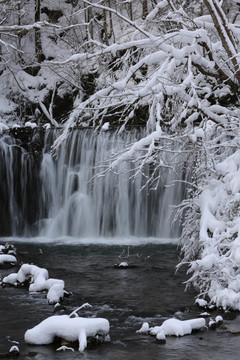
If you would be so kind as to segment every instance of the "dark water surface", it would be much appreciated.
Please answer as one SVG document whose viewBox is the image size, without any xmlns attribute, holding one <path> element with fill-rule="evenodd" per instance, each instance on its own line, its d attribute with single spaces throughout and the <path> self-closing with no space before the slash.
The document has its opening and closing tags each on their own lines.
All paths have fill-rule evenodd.
<svg viewBox="0 0 240 360">
<path fill-rule="evenodd" d="M 107 318 L 111 326 L 110 330 L 111 342 L 95 346 L 89 346 L 83 354 L 76 352 L 56 352 L 57 345 L 39 346 L 29 346 L 25 344 L 23 339 L 25 331 L 34 326 L 47 317 L 53 315 L 53 306 L 48 305 L 44 294 L 30 294 L 27 289 L 8 287 L 4 288 L 0 287 L 0 358 L 13 344 L 8 340 L 19 341 L 20 354 L 19 359 L 29 359 L 33 358 L 38 360 L 49 359 L 123 360 L 142 359 L 150 360 L 161 359 L 195 360 L 204 359 L 239 359 L 240 343 L 240 336 L 231 334 L 228 330 L 235 329 L 240 329 L 240 320 L 237 313 L 226 313 L 222 314 L 227 329 L 207 330 L 180 338 L 168 337 L 166 344 L 157 344 L 154 337 L 135 333 L 145 321 L 149 322 L 150 326 L 161 325 L 162 321 L 169 317 L 175 316 L 181 319 L 193 318 L 199 316 L 201 310 L 194 305 L 194 298 L 196 294 L 192 291 L 184 292 L 185 270 L 180 270 L 176 275 L 175 270 L 179 255 L 176 246 L 172 244 L 161 245 L 157 244 L 140 245 L 136 246 L 114 245 L 109 246 L 92 244 L 80 245 L 64 245 L 16 242 L 19 263 L 31 263 L 48 269 L 50 277 L 59 278 L 65 280 L 65 288 L 73 293 L 66 305 L 66 313 L 70 314 L 72 310 L 86 302 L 90 303 L 93 307 L 81 311 L 80 316 L 94 316 Z M 0 278 L 12 272 L 18 271 L 19 266 L 9 269 L 0 269 Z M 124 269 L 118 269 L 113 266 L 124 260 L 128 262 L 130 268 Z M 216 312 L 211 314 L 216 317 Z"/>
</svg>

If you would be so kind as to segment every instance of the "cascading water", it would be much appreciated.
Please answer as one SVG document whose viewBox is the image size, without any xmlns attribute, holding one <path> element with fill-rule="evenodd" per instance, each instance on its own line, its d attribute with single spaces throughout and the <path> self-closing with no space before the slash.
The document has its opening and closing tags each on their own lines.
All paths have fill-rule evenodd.
<svg viewBox="0 0 240 360">
<path fill-rule="evenodd" d="M 38 205 L 38 199 L 40 191 L 39 177 L 38 176 L 39 161 L 26 150 L 20 146 L 18 141 L 16 141 L 12 136 L 4 135 L 0 141 L 0 174 L 1 178 L 0 189 L 1 217 L 0 215 L 0 236 L 7 236 L 11 235 L 15 236 L 20 234 L 27 233 L 28 229 L 37 219 Z"/>
<path fill-rule="evenodd" d="M 124 162 L 112 171 L 108 171 L 105 175 L 101 175 L 109 165 L 109 159 L 113 153 L 120 153 L 126 145 L 135 142 L 140 136 L 139 131 L 130 131 L 118 136 L 110 132 L 97 133 L 91 130 L 75 130 L 71 132 L 61 147 L 57 159 L 53 158 L 48 151 L 57 135 L 54 131 L 46 132 L 41 163 L 37 163 L 32 155 L 22 148 L 18 146 L 14 140 L 8 136 L 2 139 L 0 143 L 1 152 L 0 167 L 2 179 L 0 193 L 3 199 L 1 227 L 1 235 L 27 235 L 34 228 L 35 234 L 55 238 L 63 236 L 84 237 L 115 236 L 128 236 L 177 237 L 179 233 L 179 225 L 172 226 L 171 210 L 170 206 L 178 203 L 184 198 L 185 186 L 179 181 L 174 186 L 164 187 L 165 184 L 169 185 L 183 177 L 183 171 L 179 176 L 179 168 L 168 169 L 155 176 L 161 176 L 159 184 L 155 191 L 150 191 L 147 181 L 153 169 L 148 164 L 137 176 L 132 161 Z M 166 154 L 170 163 L 170 155 Z"/>
</svg>

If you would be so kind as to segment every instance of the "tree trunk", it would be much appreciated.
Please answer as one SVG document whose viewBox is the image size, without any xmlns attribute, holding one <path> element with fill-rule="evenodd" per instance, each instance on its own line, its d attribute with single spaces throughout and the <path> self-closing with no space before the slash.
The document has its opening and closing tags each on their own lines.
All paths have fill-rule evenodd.
<svg viewBox="0 0 240 360">
<path fill-rule="evenodd" d="M 146 18 L 148 14 L 148 0 L 143 0 L 142 5 L 142 19 L 146 19 Z"/>
<path fill-rule="evenodd" d="M 129 13 L 130 19 L 132 22 L 133 18 L 133 15 L 132 2 L 129 2 Z"/>
<path fill-rule="evenodd" d="M 106 45 L 109 45 L 108 38 L 108 31 L 107 20 L 107 16 L 106 9 L 103 9 L 103 39 Z M 104 4 L 105 6 L 105 1 Z"/>
<path fill-rule="evenodd" d="M 35 52 L 37 61 L 40 63 L 45 59 L 42 48 L 41 35 L 41 30 L 36 28 L 35 31 Z M 41 8 L 40 0 L 35 0 L 35 22 L 40 22 Z"/>
<path fill-rule="evenodd" d="M 234 75 L 237 80 L 238 84 L 240 84 L 240 68 L 239 63 L 237 59 L 238 50 L 233 34 L 228 26 L 228 22 L 226 17 L 218 1 L 214 0 L 204 0 L 204 2 L 209 11 L 212 18 L 220 39 L 225 50 L 229 58 L 229 62 L 232 63 L 234 70 Z"/>
<path fill-rule="evenodd" d="M 3 55 L 2 52 L 2 46 L 0 42 L 0 63 L 3 61 L 2 56 Z M 2 64 L 0 67 L 0 76 L 3 72 L 4 67 Z M 0 34 L 0 41 L 1 39 L 1 32 Z"/>
<path fill-rule="evenodd" d="M 112 14 L 113 13 L 109 12 L 110 26 L 110 34 L 112 38 L 113 36 L 113 42 L 115 42 L 115 37 L 113 25 Z M 112 7 L 111 6 L 110 0 L 108 0 L 108 7 Z"/>
</svg>

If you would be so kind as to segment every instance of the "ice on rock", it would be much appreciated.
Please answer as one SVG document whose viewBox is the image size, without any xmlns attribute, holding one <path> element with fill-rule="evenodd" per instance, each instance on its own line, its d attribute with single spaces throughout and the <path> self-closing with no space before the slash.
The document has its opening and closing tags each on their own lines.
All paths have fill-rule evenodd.
<svg viewBox="0 0 240 360">
<path fill-rule="evenodd" d="M 24 338 L 26 343 L 36 345 L 42 345 L 49 344 L 54 342 L 55 337 L 58 337 L 70 342 L 79 341 L 79 351 L 83 352 L 87 346 L 87 337 L 95 337 L 97 334 L 102 335 L 108 335 L 110 326 L 108 320 L 103 318 L 89 318 L 77 317 L 71 318 L 67 315 L 58 315 L 47 318 L 33 328 L 26 331 Z"/>
</svg>

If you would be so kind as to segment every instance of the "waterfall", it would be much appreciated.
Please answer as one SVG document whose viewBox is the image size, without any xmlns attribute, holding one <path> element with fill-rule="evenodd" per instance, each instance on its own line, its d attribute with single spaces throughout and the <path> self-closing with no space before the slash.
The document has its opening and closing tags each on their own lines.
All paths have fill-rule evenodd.
<svg viewBox="0 0 240 360">
<path fill-rule="evenodd" d="M 0 193 L 2 200 L 2 218 L 0 222 L 1 235 L 27 235 L 32 234 L 55 238 L 64 236 L 81 237 L 117 236 L 166 237 L 175 237 L 179 235 L 180 227 L 177 223 L 172 227 L 171 206 L 179 204 L 185 195 L 185 185 L 179 181 L 173 186 L 174 180 L 181 180 L 186 174 L 174 164 L 173 167 L 156 174 L 160 180 L 155 190 L 151 191 L 147 181 L 153 169 L 151 164 L 147 164 L 137 175 L 134 162 L 129 161 L 122 163 L 112 171 L 106 172 L 111 156 L 121 152 L 127 145 L 135 142 L 141 136 L 140 131 L 129 131 L 121 135 L 110 132 L 97 133 L 92 130 L 76 130 L 70 132 L 68 137 L 62 145 L 57 158 L 52 157 L 49 150 L 57 135 L 55 131 L 51 130 L 45 134 L 44 145 L 42 150 L 41 161 L 36 161 L 33 155 L 17 144 L 16 140 L 7 135 L 0 140 L 0 149 L 1 155 L 0 164 L 1 178 Z M 167 152 L 165 156 L 171 164 L 171 156 Z"/>
<path fill-rule="evenodd" d="M 38 208 L 37 204 L 40 193 L 40 187 L 38 173 L 39 161 L 25 149 L 18 144 L 20 143 L 12 137 L 5 134 L 0 141 L 0 175 L 1 179 L 0 188 L 0 201 L 1 205 L 0 228 L 0 236 L 16 236 L 20 234 L 27 234 L 30 226 L 34 224 L 38 216 Z"/>
</svg>

